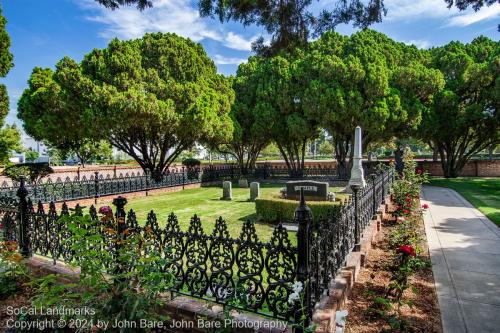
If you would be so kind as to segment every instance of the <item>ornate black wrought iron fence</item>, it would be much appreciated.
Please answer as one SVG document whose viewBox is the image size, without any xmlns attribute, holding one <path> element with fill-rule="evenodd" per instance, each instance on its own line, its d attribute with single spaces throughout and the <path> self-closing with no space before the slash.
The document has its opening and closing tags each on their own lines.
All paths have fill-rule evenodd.
<svg viewBox="0 0 500 333">
<path fill-rule="evenodd" d="M 332 216 L 320 217 L 314 225 L 311 211 L 302 202 L 296 212 L 296 219 L 299 223 L 298 238 L 299 242 L 298 249 L 298 278 L 305 286 L 306 290 L 304 302 L 308 308 L 304 310 L 309 321 L 312 317 L 312 312 L 316 303 L 328 293 L 330 283 L 341 267 L 345 264 L 348 253 L 353 250 L 359 251 L 363 232 L 370 221 L 375 215 L 380 204 L 384 203 L 384 199 L 388 193 L 393 180 L 393 169 L 371 175 L 370 180 L 365 187 L 351 186 L 353 194 L 347 201 L 342 202 L 342 207 Z M 301 240 L 307 240 L 308 244 Z"/>
<path fill-rule="evenodd" d="M 10 240 L 17 240 L 18 236 L 17 234 L 18 226 L 18 216 L 17 218 L 19 204 L 18 199 L 7 196 L 0 196 L 0 223 L 1 225 L 0 232 L 3 237 Z"/>
<path fill-rule="evenodd" d="M 232 180 L 244 177 L 260 179 L 284 179 L 307 178 L 321 179 L 331 181 L 347 181 L 347 175 L 342 174 L 337 168 L 323 167 L 307 167 L 303 170 L 295 172 L 289 170 L 285 167 L 267 165 L 269 164 L 259 165 L 253 169 L 246 170 L 244 174 L 237 165 L 233 164 L 231 165 L 215 166 L 213 165 L 203 168 L 203 174 L 202 179 L 205 181 L 228 180 Z"/>
<path fill-rule="evenodd" d="M 116 245 L 117 234 L 137 233 L 154 238 L 155 248 L 160 249 L 162 257 L 170 263 L 163 269 L 176 277 L 172 292 L 224 304 L 234 296 L 237 286 L 243 289 L 246 298 L 243 310 L 306 325 L 310 322 L 315 305 L 328 292 L 330 283 L 344 264 L 350 251 L 358 250 L 363 231 L 388 193 L 394 177 L 393 170 L 388 170 L 372 176 L 364 188 L 352 187 L 353 194 L 334 215 L 321 217 L 314 224 L 311 211 L 302 199 L 296 211 L 294 222 L 298 224 L 297 246 L 292 245 L 289 232 L 280 224 L 275 227 L 270 242 L 261 242 L 258 238 L 253 223 L 246 220 L 238 238 L 231 238 L 225 221 L 221 217 L 217 220 L 214 229 L 208 234 L 203 230 L 200 219 L 195 215 L 191 220 L 187 231 L 181 230 L 177 217 L 173 214 L 169 216 L 164 227 L 160 227 L 156 214 L 152 211 L 141 225 L 132 209 L 125 215 L 126 199 L 120 197 L 114 200 L 118 217 L 123 218 L 124 223 L 110 224 L 100 219 L 93 205 L 87 213 L 95 223 L 86 232 L 99 234 L 102 241 L 101 248 L 112 251 Z M 18 201 L 8 198 L 0 201 L 0 221 L 4 227 L 3 238 L 19 241 L 20 253 L 29 258 L 33 253 L 51 258 L 55 261 L 71 262 L 74 258 L 71 241 L 71 231 L 65 223 L 60 223 L 62 217 L 71 214 L 66 205 L 58 212 L 53 201 L 46 211 L 41 201 L 35 206 L 27 197 L 28 193 L 22 182 L 17 193 Z M 301 288 L 302 301 L 294 300 L 292 295 Z M 76 206 L 74 214 L 83 214 L 81 207 Z"/>
<path fill-rule="evenodd" d="M 102 196 L 157 189 L 182 185 L 186 185 L 201 182 L 201 173 L 199 169 L 183 169 L 166 172 L 160 181 L 152 179 L 149 175 L 142 173 L 128 173 L 115 176 L 108 175 L 104 177 L 97 172 L 88 178 L 84 176 L 80 178 L 75 177 L 73 180 L 68 177 L 63 180 L 59 177 L 54 182 L 50 178 L 39 183 L 29 183 L 25 186 L 28 193 L 28 197 L 34 202 L 40 201 L 44 203 L 65 201 L 92 198 L 97 198 Z M 15 198 L 20 183 L 14 181 L 12 185 L 5 182 L 0 186 L 0 195 L 2 196 Z"/>
<path fill-rule="evenodd" d="M 234 180 L 244 177 L 259 179 L 284 179 L 307 178 L 328 181 L 343 187 L 349 178 L 336 168 L 326 167 L 307 167 L 301 172 L 291 172 L 285 167 L 281 167 L 266 164 L 258 166 L 254 169 L 249 170 L 243 175 L 238 165 L 211 166 L 203 168 L 182 168 L 170 170 L 164 174 L 161 180 L 155 180 L 146 173 L 129 173 L 104 176 L 96 172 L 90 177 L 84 176 L 71 179 L 67 177 L 63 179 L 59 178 L 55 180 L 49 179 L 36 183 L 26 183 L 29 198 L 34 202 L 42 201 L 43 203 L 56 202 L 93 198 L 98 198 L 102 196 L 115 195 L 132 192 L 150 190 L 197 183 L 225 180 Z M 15 198 L 20 184 L 14 180 L 11 184 L 4 181 L 0 186 L 0 196 Z M 364 165 L 370 172 L 376 169 L 373 163 Z"/>
</svg>

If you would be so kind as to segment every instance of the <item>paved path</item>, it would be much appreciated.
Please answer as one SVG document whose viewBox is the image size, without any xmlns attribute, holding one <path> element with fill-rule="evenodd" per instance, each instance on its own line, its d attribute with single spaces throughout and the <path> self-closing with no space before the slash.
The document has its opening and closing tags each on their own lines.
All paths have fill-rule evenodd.
<svg viewBox="0 0 500 333">
<path fill-rule="evenodd" d="M 423 203 L 429 204 L 430 208 L 424 215 L 426 232 L 428 240 L 439 303 L 441 311 L 444 333 L 467 333 L 500 332 L 500 229 L 454 190 L 444 188 L 425 186 L 423 190 Z"/>
</svg>

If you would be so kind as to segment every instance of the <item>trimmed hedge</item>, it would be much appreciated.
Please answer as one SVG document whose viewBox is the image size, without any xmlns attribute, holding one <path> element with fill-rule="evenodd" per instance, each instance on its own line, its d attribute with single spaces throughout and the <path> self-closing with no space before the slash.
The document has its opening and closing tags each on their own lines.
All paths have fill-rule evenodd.
<svg viewBox="0 0 500 333">
<path fill-rule="evenodd" d="M 297 200 L 289 200 L 271 196 L 267 197 L 262 197 L 255 200 L 257 219 L 264 222 L 271 223 L 276 223 L 280 221 L 289 221 L 293 220 L 295 211 L 299 203 Z M 338 201 L 333 202 L 327 201 L 308 201 L 307 204 L 312 211 L 314 220 L 322 216 L 324 217 L 332 214 L 340 208 L 340 202 Z"/>
</svg>

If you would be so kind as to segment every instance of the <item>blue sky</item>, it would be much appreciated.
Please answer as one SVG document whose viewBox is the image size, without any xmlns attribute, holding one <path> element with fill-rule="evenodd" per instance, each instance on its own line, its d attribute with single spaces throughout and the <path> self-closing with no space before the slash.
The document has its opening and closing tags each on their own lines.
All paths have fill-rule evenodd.
<svg viewBox="0 0 500 333">
<path fill-rule="evenodd" d="M 238 64 L 244 61 L 251 54 L 250 45 L 254 39 L 266 33 L 259 27 L 243 27 L 240 23 L 233 22 L 222 24 L 215 20 L 199 17 L 195 1 L 185 0 L 154 0 L 154 7 L 141 13 L 132 6 L 113 11 L 97 5 L 93 0 L 3 0 L 2 3 L 4 15 L 8 19 L 7 29 L 11 37 L 15 66 L 6 78 L 0 80 L 7 85 L 11 102 L 7 123 L 20 123 L 16 116 L 17 101 L 25 87 L 33 66 L 52 67 L 64 56 L 69 56 L 77 60 L 94 48 L 104 48 L 112 37 L 124 39 L 140 37 L 146 32 L 154 31 L 173 32 L 202 43 L 209 56 L 215 61 L 220 72 L 226 74 L 235 73 Z M 426 48 L 445 44 L 452 40 L 467 42 L 482 34 L 495 40 L 499 39 L 500 34 L 497 30 L 497 25 L 500 21 L 500 4 L 484 8 L 478 12 L 468 11 L 462 12 L 447 9 L 444 0 L 385 0 L 388 13 L 383 22 L 371 27 L 397 40 Z M 332 1 L 320 0 L 314 2 L 313 7 L 315 11 L 331 6 Z M 354 30 L 348 26 L 340 26 L 338 32 L 350 35 Z"/>
</svg>

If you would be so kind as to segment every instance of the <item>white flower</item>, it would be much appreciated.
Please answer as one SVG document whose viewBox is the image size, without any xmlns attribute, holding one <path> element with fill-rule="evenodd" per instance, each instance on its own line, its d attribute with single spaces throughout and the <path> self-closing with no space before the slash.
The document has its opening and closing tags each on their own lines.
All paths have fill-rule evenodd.
<svg viewBox="0 0 500 333">
<path fill-rule="evenodd" d="M 300 294 L 303 288 L 303 286 L 302 282 L 298 281 L 296 281 L 292 286 L 293 292 L 289 295 L 288 302 L 289 304 L 293 304 L 294 302 L 300 298 Z"/>
<path fill-rule="evenodd" d="M 299 294 L 294 292 L 290 294 L 288 299 L 288 303 L 291 304 L 295 303 L 296 300 L 298 300 L 300 295 Z"/>
<path fill-rule="evenodd" d="M 292 286 L 292 288 L 295 294 L 296 293 L 300 293 L 302 290 L 303 286 L 302 282 L 298 281 L 296 281 Z"/>
</svg>

